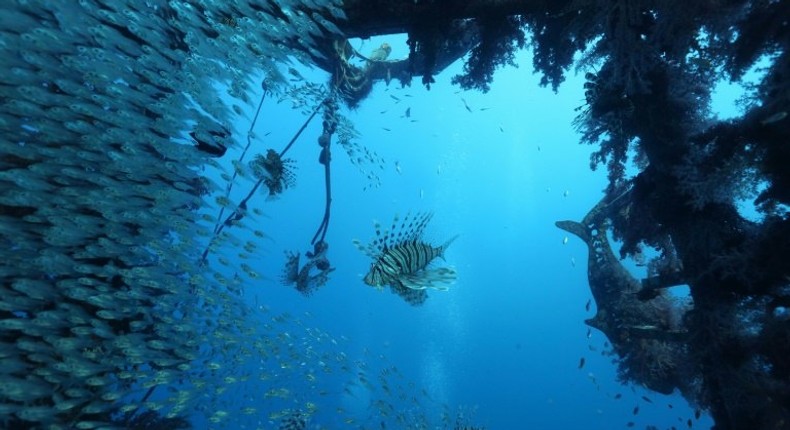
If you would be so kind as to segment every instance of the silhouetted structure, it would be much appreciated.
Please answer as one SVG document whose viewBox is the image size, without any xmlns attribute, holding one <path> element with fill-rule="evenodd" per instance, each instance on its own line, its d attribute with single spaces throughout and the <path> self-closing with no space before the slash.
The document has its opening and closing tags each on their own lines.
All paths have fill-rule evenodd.
<svg viewBox="0 0 790 430">
<path fill-rule="evenodd" d="M 615 350 L 622 354 L 621 374 L 662 392 L 688 383 L 687 398 L 711 412 L 718 429 L 786 429 L 790 422 L 790 167 L 789 9 L 786 1 L 756 0 L 520 0 L 346 0 L 343 23 L 333 2 L 322 2 L 318 11 L 297 5 L 286 11 L 274 0 L 226 2 L 20 2 L 0 2 L 0 59 L 4 97 L 0 117 L 3 135 L 0 213 L 4 248 L 0 339 L 4 351 L 2 408 L 28 427 L 98 427 L 95 421 L 115 400 L 132 395 L 132 387 L 170 385 L 190 369 L 199 349 L 232 356 L 227 341 L 247 332 L 234 323 L 245 307 L 226 292 L 236 280 L 200 264 L 204 232 L 198 212 L 210 187 L 198 173 L 206 155 L 223 156 L 233 111 L 218 102 L 212 81 L 228 82 L 228 95 L 250 103 L 250 74 L 263 68 L 276 85 L 284 85 L 279 66 L 295 58 L 312 61 L 332 74 L 334 87 L 349 84 L 348 105 L 363 101 L 371 80 L 397 79 L 406 84 L 416 75 L 429 87 L 438 71 L 468 53 L 463 73 L 452 80 L 463 88 L 487 90 L 496 67 L 512 63 L 515 51 L 530 40 L 542 84 L 558 88 L 571 65 L 588 70 L 586 100 L 575 123 L 587 144 L 597 145 L 591 166 L 607 165 L 610 183 L 603 203 L 580 228 L 562 224 L 584 236 L 593 224 L 623 241 L 622 256 L 636 255 L 644 245 L 657 248 L 661 255 L 649 263 L 652 276 L 641 283 L 622 274 L 612 253 L 596 249 L 590 287 L 611 286 L 596 293 L 599 308 L 612 310 L 588 322 L 608 334 Z M 408 32 L 410 57 L 401 63 L 375 59 L 358 71 L 349 67 L 346 37 Z M 709 101 L 716 82 L 740 79 L 757 64 L 766 65 L 745 100 L 743 115 L 723 122 L 710 116 Z M 676 329 L 662 320 L 647 303 L 660 299 L 660 290 L 680 281 L 690 286 L 693 303 Z M 289 184 L 288 166 L 281 153 L 260 159 L 258 183 L 276 195 Z M 213 232 L 239 223 L 248 208 L 220 196 L 216 203 L 232 211 Z M 738 203 L 753 196 L 760 220 L 743 217 Z M 329 141 L 322 136 L 320 161 L 329 177 Z M 194 127 L 189 145 L 173 144 L 187 123 Z M 625 175 L 626 156 L 633 153 L 639 172 L 633 179 Z M 326 273 L 331 268 L 317 248 L 312 256 L 315 268 Z M 329 219 L 329 200 L 314 242 L 321 244 Z M 239 267 L 253 280 L 260 275 L 244 263 Z M 139 367 L 167 372 L 132 372 Z M 655 375 L 633 365 L 652 367 Z M 140 418 L 158 418 L 143 411 Z"/>
<path fill-rule="evenodd" d="M 349 37 L 400 32 L 408 33 L 411 56 L 401 69 L 407 84 L 411 75 L 421 75 L 428 86 L 441 66 L 435 59 L 456 59 L 470 52 L 463 74 L 452 79 L 464 88 L 487 89 L 495 67 L 511 63 L 514 50 L 531 38 L 535 70 L 542 74 L 542 84 L 558 88 L 571 65 L 588 69 L 586 98 L 576 122 L 585 143 L 599 146 L 591 161 L 592 168 L 605 164 L 609 172 L 609 203 L 600 209 L 599 217 L 622 243 L 621 257 L 636 255 L 644 245 L 660 250 L 661 256 L 650 262 L 651 276 L 636 293 L 650 301 L 664 288 L 679 283 L 689 284 L 694 307 L 684 314 L 683 331 L 671 336 L 673 360 L 681 359 L 696 389 L 684 391 L 690 401 L 710 411 L 718 429 L 777 429 L 790 427 L 790 265 L 790 145 L 790 89 L 789 80 L 790 10 L 784 2 L 716 0 L 689 2 L 582 0 L 550 1 L 411 1 L 358 0 L 345 2 L 348 21 L 341 26 Z M 740 79 L 761 60 L 765 71 L 751 88 L 741 116 L 724 122 L 711 117 L 708 104 L 716 82 Z M 753 197 L 761 220 L 748 220 L 739 209 L 740 200 Z M 625 162 L 630 150 L 640 171 L 634 178 L 625 177 Z M 673 382 L 641 379 L 646 386 L 663 392 L 672 388 Z M 609 336 L 616 350 L 634 350 L 620 344 L 621 338 Z M 598 303 L 624 312 L 622 303 Z M 627 316 L 633 336 L 637 315 Z M 627 327 L 606 327 L 606 334 L 620 332 Z M 642 330 L 643 339 L 659 333 Z M 581 53 L 580 64 L 574 64 L 574 55 Z M 589 321 L 597 327 L 605 321 Z"/>
</svg>

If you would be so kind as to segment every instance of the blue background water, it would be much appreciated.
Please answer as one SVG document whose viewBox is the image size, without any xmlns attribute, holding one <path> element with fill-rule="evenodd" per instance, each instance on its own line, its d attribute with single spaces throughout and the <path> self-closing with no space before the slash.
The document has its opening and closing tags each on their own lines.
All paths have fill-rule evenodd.
<svg viewBox="0 0 790 430">
<path fill-rule="evenodd" d="M 338 146 L 334 147 L 332 166 L 332 216 L 327 240 L 330 245 L 329 257 L 336 269 L 329 284 L 307 299 L 279 282 L 285 250 L 307 251 L 324 208 L 323 168 L 318 163 L 320 121 L 315 121 L 287 155 L 298 161 L 297 185 L 275 200 L 256 199 L 254 205 L 267 214 L 260 228 L 269 234 L 264 259 L 255 266 L 267 278 L 244 288 L 249 301 L 309 318 L 309 323 L 341 339 L 350 362 L 372 367 L 392 365 L 431 400 L 421 406 L 438 414 L 445 402 L 454 414 L 459 404 L 475 410 L 473 423 L 495 429 L 601 429 L 624 428 L 632 420 L 636 427 L 684 428 L 694 412 L 679 395 L 665 396 L 618 383 L 612 357 L 603 356 L 605 337 L 594 329 L 589 340 L 583 320 L 594 315 L 595 307 L 586 312 L 585 303 L 591 298 L 586 279 L 586 246 L 573 236 L 564 244 L 566 233 L 553 226 L 558 219 L 580 220 L 601 197 L 607 180 L 604 167 L 591 172 L 588 155 L 596 148 L 581 145 L 571 123 L 583 101 L 583 77 L 570 73 L 557 94 L 538 85 L 539 77 L 531 74 L 531 58 L 526 51 L 516 59 L 521 67 L 498 70 L 490 93 L 462 92 L 448 82 L 461 68 L 457 63 L 439 75 L 429 92 L 416 79 L 411 87 L 401 88 L 398 82 L 376 84 L 371 96 L 348 115 L 362 136 L 356 140 L 385 159 L 379 188 L 363 189 L 370 183 Z M 457 268 L 459 281 L 447 292 L 432 292 L 424 306 L 414 308 L 393 294 L 366 286 L 361 279 L 371 261 L 351 244 L 354 237 L 366 242 L 373 237 L 373 219 L 388 225 L 395 214 L 428 210 L 436 213 L 427 230 L 427 239 L 437 244 L 456 234 L 461 234 L 446 253 L 447 263 Z M 257 135 L 271 134 L 254 144 L 281 150 L 305 119 L 287 105 L 268 98 L 255 129 Z M 333 401 L 361 422 L 376 414 L 368 388 L 355 386 Z M 726 85 L 717 98 L 716 110 L 726 116 L 737 91 Z M 406 56 L 404 40 L 384 38 L 395 48 L 390 59 Z M 300 69 L 309 80 L 326 81 L 324 72 Z M 354 44 L 364 53 L 381 43 L 377 40 Z M 694 428 L 710 428 L 709 419 L 694 420 Z M 340 385 L 344 384 L 342 375 L 326 375 Z M 238 123 L 236 130 L 247 130 L 249 123 Z M 578 369 L 580 357 L 587 359 L 585 367 Z M 409 399 L 394 407 L 409 408 Z M 645 273 L 630 265 L 637 276 Z M 370 383 L 377 384 L 374 370 Z"/>
</svg>

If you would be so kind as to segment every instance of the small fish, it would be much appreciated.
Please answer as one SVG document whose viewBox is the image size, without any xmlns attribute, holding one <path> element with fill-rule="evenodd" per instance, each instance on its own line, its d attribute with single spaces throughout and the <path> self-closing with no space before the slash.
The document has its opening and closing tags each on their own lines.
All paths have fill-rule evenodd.
<svg viewBox="0 0 790 430">
<path fill-rule="evenodd" d="M 382 127 L 382 129 L 388 132 L 392 131 L 391 130 L 391 129 L 384 127 Z"/>
<path fill-rule="evenodd" d="M 584 357 L 581 357 L 579 362 L 578 369 L 582 369 L 584 366 L 586 361 Z"/>
<path fill-rule="evenodd" d="M 577 266 L 576 265 L 576 263 L 575 258 L 572 257 L 570 261 L 571 261 L 572 268 L 573 267 Z"/>
<path fill-rule="evenodd" d="M 402 100 L 394 95 L 391 95 L 389 96 L 397 102 L 399 102 Z"/>
<path fill-rule="evenodd" d="M 765 125 L 780 121 L 786 118 L 788 114 L 786 111 L 781 111 L 777 113 L 776 113 L 761 121 L 761 125 Z"/>
<path fill-rule="evenodd" d="M 588 299 L 587 303 L 586 301 L 585 309 L 586 311 L 590 311 L 591 305 L 591 299 Z"/>
<path fill-rule="evenodd" d="M 504 133 L 504 130 L 502 126 L 499 126 L 499 128 L 500 132 Z"/>
<path fill-rule="evenodd" d="M 471 113 L 473 112 L 472 110 L 467 103 L 465 99 L 461 98 L 462 101 L 466 110 Z"/>
<path fill-rule="evenodd" d="M 701 410 L 698 408 L 696 408 L 694 414 L 696 420 L 700 419 L 701 415 Z"/>
<path fill-rule="evenodd" d="M 411 107 L 407 108 L 405 112 L 405 116 L 406 118 L 410 118 L 410 108 Z"/>
<path fill-rule="evenodd" d="M 488 107 L 484 107 L 479 109 L 481 111 L 485 111 L 491 108 Z"/>
<path fill-rule="evenodd" d="M 422 199 L 424 195 L 424 190 L 422 189 L 420 189 L 420 199 Z"/>
<path fill-rule="evenodd" d="M 625 425 L 630 428 L 635 426 L 635 423 L 631 421 L 630 421 Z"/>
<path fill-rule="evenodd" d="M 569 195 L 569 190 L 565 190 L 563 193 L 563 197 L 566 197 L 566 199 Z"/>
<path fill-rule="evenodd" d="M 587 331 L 587 336 L 586 334 L 587 339 L 590 339 L 592 335 L 591 328 L 588 328 Z"/>
<path fill-rule="evenodd" d="M 538 144 L 537 149 L 540 153 L 541 149 L 541 146 L 539 145 Z"/>
<path fill-rule="evenodd" d="M 653 403 L 651 399 L 646 396 L 641 396 L 641 397 L 645 402 L 649 403 Z"/>
<path fill-rule="evenodd" d="M 565 236 L 562 241 L 563 246 L 564 245 L 567 244 L 567 243 L 569 239 L 567 236 Z"/>
<path fill-rule="evenodd" d="M 673 405 L 670 403 L 667 405 L 669 409 L 673 409 Z"/>
<path fill-rule="evenodd" d="M 295 69 L 293 67 L 289 67 L 288 69 L 288 73 L 299 80 L 303 80 L 304 79 L 300 73 Z"/>
<path fill-rule="evenodd" d="M 398 161 L 395 161 L 395 169 L 396 171 L 399 175 L 402 174 L 400 165 Z"/>
<path fill-rule="evenodd" d="M 617 393 L 614 397 L 614 399 L 617 399 L 615 400 L 622 398 L 622 394 L 621 393 Z"/>
<path fill-rule="evenodd" d="M 633 411 L 633 415 L 637 415 L 638 414 L 640 409 L 638 405 L 634 407 Z"/>
<path fill-rule="evenodd" d="M 687 424 L 688 428 L 692 428 L 692 420 L 690 418 L 687 420 Z"/>
<path fill-rule="evenodd" d="M 380 111 L 380 114 L 383 114 L 387 112 L 389 110 L 384 110 Z"/>
</svg>

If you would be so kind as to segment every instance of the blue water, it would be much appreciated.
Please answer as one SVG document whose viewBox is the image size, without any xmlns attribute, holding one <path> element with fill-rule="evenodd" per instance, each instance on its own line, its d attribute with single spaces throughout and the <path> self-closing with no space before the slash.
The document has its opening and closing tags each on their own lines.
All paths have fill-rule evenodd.
<svg viewBox="0 0 790 430">
<path fill-rule="evenodd" d="M 245 284 L 245 300 L 275 312 L 287 312 L 340 340 L 327 348 L 348 353 L 349 371 L 320 376 L 332 390 L 311 422 L 311 428 L 335 428 L 347 425 L 399 427 L 376 406 L 380 369 L 393 365 L 404 390 L 418 399 L 389 396 L 394 408 L 436 416 L 449 412 L 451 425 L 460 409 L 469 423 L 491 429 L 593 429 L 686 427 L 689 418 L 695 428 L 710 428 L 709 418 L 694 419 L 694 409 L 678 394 L 667 396 L 618 382 L 612 356 L 605 355 L 607 338 L 594 329 L 589 339 L 584 319 L 593 316 L 596 308 L 584 309 L 590 295 L 586 275 L 586 245 L 554 227 L 555 220 L 580 220 L 604 194 L 606 169 L 590 170 L 589 155 L 597 148 L 581 145 L 571 123 L 583 101 L 583 77 L 570 73 L 557 94 L 538 85 L 539 77 L 532 75 L 529 52 L 522 52 L 517 61 L 521 67 L 498 70 L 490 93 L 462 92 L 448 82 L 462 67 L 457 63 L 440 74 L 429 91 L 416 81 L 405 89 L 396 82 L 375 84 L 373 92 L 355 111 L 344 111 L 361 135 L 356 141 L 385 159 L 384 167 L 370 166 L 380 176 L 381 186 L 370 188 L 371 183 L 335 144 L 332 162 L 332 213 L 328 234 L 329 258 L 335 268 L 329 283 L 308 298 L 281 284 L 279 278 L 285 259 L 284 250 L 306 252 L 324 211 L 324 168 L 318 164 L 320 122 L 316 119 L 287 155 L 298 162 L 296 185 L 276 199 L 257 198 L 251 206 L 265 212 L 260 228 L 268 234 L 262 259 L 255 267 L 266 278 Z M 353 246 L 353 238 L 367 242 L 374 237 L 373 220 L 388 225 L 393 216 L 410 212 L 434 212 L 426 237 L 435 244 L 460 234 L 446 253 L 446 262 L 458 270 L 458 281 L 448 292 L 431 292 L 425 305 L 414 308 L 387 290 L 379 291 L 361 282 L 372 261 Z M 259 153 L 269 147 L 281 149 L 304 121 L 304 116 L 270 97 L 264 104 L 255 131 L 258 136 L 271 133 L 254 144 Z M 405 57 L 405 42 L 391 37 L 392 58 Z M 323 82 L 328 78 L 322 71 L 299 68 L 310 81 Z M 347 383 L 361 371 L 367 372 L 372 388 Z M 297 396 L 316 397 L 301 381 L 293 384 Z M 731 89 L 723 89 L 721 100 L 732 100 Z M 249 129 L 249 123 L 238 122 L 235 130 Z M 361 50 L 371 49 L 378 41 L 367 41 Z M 639 276 L 645 276 L 634 265 L 624 262 Z M 351 387 L 338 396 L 339 387 Z"/>
</svg>

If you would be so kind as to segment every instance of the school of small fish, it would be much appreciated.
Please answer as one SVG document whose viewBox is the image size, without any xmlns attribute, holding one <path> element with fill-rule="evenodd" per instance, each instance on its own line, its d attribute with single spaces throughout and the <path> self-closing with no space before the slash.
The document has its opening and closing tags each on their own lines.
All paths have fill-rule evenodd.
<svg viewBox="0 0 790 430">
<path fill-rule="evenodd" d="M 240 162 L 225 167 L 213 158 L 239 148 L 229 125 L 249 112 L 262 87 L 248 78 L 265 69 L 264 90 L 290 97 L 297 110 L 309 105 L 320 89 L 305 86 L 298 74 L 281 66 L 323 55 L 314 46 L 317 37 L 340 33 L 334 22 L 345 17 L 338 1 L 284 0 L 254 4 L 242 1 L 152 2 L 92 0 L 67 2 L 9 0 L 0 3 L 0 107 L 0 125 L 3 135 L 0 173 L 0 424 L 3 428 L 110 429 L 197 414 L 214 428 L 300 428 L 323 412 L 371 429 L 370 418 L 321 408 L 342 396 L 325 376 L 340 374 L 352 385 L 369 385 L 376 393 L 376 426 L 386 414 L 393 428 L 426 428 L 450 421 L 448 407 L 431 401 L 427 392 L 406 379 L 383 357 L 352 358 L 343 351 L 347 343 L 290 316 L 247 303 L 243 285 L 262 277 L 255 267 L 266 235 L 255 227 L 262 213 L 259 208 L 241 207 L 225 194 L 230 180 L 248 177 L 248 168 Z M 380 157 L 351 142 L 355 132 L 349 122 L 338 125 L 339 143 L 361 163 L 383 165 Z M 233 227 L 216 234 L 218 208 L 245 214 L 243 221 L 229 220 Z M 414 406 L 406 410 L 395 406 L 406 399 Z M 218 88 L 231 98 L 231 105 L 221 100 Z M 301 93 L 290 91 L 297 85 L 307 89 Z M 299 39 L 299 47 L 284 42 Z M 367 172 L 373 184 L 376 172 Z"/>
</svg>

